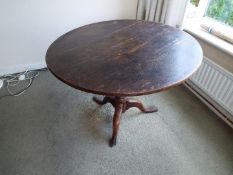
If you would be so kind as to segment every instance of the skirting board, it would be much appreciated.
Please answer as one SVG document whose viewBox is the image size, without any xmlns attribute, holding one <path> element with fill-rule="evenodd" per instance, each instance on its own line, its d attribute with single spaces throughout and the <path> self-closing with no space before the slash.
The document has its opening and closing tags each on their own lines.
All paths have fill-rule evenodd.
<svg viewBox="0 0 233 175">
<path fill-rule="evenodd" d="M 35 70 L 45 68 L 47 67 L 45 63 L 43 62 L 39 63 L 32 64 L 18 65 L 5 68 L 0 68 L 0 77 L 4 75 L 14 74 L 16 73 L 23 72 L 27 70 Z"/>
<path fill-rule="evenodd" d="M 189 80 L 185 82 L 184 85 L 195 95 L 208 107 L 218 116 L 232 128 L 233 128 L 233 121 L 231 119 L 232 117 L 230 113 L 229 113 L 225 110 L 219 105 L 215 102 L 213 100 L 194 84 Z"/>
</svg>

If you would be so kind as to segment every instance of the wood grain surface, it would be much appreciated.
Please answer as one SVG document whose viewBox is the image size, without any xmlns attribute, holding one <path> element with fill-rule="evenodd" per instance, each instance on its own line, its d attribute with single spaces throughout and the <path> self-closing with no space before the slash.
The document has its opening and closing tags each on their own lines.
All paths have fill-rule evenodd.
<svg viewBox="0 0 233 175">
<path fill-rule="evenodd" d="M 201 64 L 203 55 L 202 50 L 198 42 L 190 35 L 178 29 L 169 26 L 151 22 L 132 20 L 115 20 L 91 24 L 73 30 L 65 34 L 52 43 L 46 54 L 46 62 L 49 69 L 55 76 L 67 84 L 77 89 L 91 93 L 109 96 L 135 96 L 153 93 L 181 83 L 194 73 Z"/>
</svg>

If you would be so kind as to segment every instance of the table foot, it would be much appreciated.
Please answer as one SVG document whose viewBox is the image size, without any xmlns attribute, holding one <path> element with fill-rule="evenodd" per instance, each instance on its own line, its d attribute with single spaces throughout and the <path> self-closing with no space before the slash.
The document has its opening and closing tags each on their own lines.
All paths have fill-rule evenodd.
<svg viewBox="0 0 233 175">
<path fill-rule="evenodd" d="M 93 99 L 97 104 L 102 105 L 106 104 L 107 103 L 111 103 L 115 110 L 113 118 L 112 129 L 112 136 L 109 142 L 109 146 L 112 147 L 116 145 L 118 132 L 120 124 L 121 116 L 124 112 L 133 107 L 135 107 L 142 111 L 142 112 L 147 113 L 157 112 L 158 110 L 158 108 L 154 106 L 146 107 L 145 108 L 141 101 L 134 99 L 130 98 L 118 97 L 109 97 L 105 96 L 103 100 L 99 100 L 97 97 L 93 97 Z"/>
<path fill-rule="evenodd" d="M 109 141 L 109 146 L 112 147 L 116 145 L 116 140 L 118 139 L 114 138 L 115 139 L 111 138 Z"/>
<path fill-rule="evenodd" d="M 102 105 L 109 103 L 112 103 L 116 100 L 112 97 L 107 97 L 107 96 L 103 98 L 105 99 L 101 100 L 97 97 L 95 96 L 91 99 L 93 99 L 93 102 L 94 100 L 97 104 Z"/>
<path fill-rule="evenodd" d="M 151 113 L 159 111 L 157 110 L 159 109 L 155 106 L 144 107 L 144 106 L 141 101 L 134 99 L 126 99 L 126 105 L 125 110 L 124 112 L 130 108 L 135 107 L 142 111 L 142 112 L 147 113 Z"/>
</svg>

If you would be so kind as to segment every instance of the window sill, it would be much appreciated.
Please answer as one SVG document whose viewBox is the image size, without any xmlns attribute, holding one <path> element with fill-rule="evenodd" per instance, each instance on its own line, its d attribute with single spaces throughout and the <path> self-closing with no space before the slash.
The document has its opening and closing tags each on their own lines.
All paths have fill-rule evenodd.
<svg viewBox="0 0 233 175">
<path fill-rule="evenodd" d="M 183 27 L 185 31 L 203 40 L 217 48 L 223 51 L 224 52 L 228 53 L 229 55 L 233 56 L 233 45 L 213 35 L 206 32 L 201 29 L 199 24 L 198 23 L 194 24 L 195 23 L 189 24 L 191 23 L 187 24 L 187 22 Z"/>
</svg>

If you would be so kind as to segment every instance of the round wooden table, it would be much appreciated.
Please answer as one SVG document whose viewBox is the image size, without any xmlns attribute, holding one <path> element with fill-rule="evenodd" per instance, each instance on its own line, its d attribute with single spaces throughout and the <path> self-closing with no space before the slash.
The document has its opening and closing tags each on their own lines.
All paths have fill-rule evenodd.
<svg viewBox="0 0 233 175">
<path fill-rule="evenodd" d="M 155 112 L 159 109 L 153 106 L 146 109 L 140 101 L 125 97 L 132 96 L 136 96 L 154 93 L 182 83 L 196 71 L 201 64 L 203 55 L 202 50 L 198 42 L 190 35 L 178 29 L 169 26 L 156 23 L 136 20 L 115 20 L 96 23 L 84 26 L 71 31 L 63 35 L 51 44 L 46 54 L 46 60 L 49 70 L 59 79 L 65 83 L 79 90 L 105 96 L 103 100 L 100 100 L 95 97 L 92 99 L 100 105 L 111 103 L 115 109 L 113 120 L 113 132 L 110 141 L 110 146 L 115 145 L 120 122 L 121 114 L 130 108 L 135 107 L 139 108 L 143 112 Z"/>
</svg>

